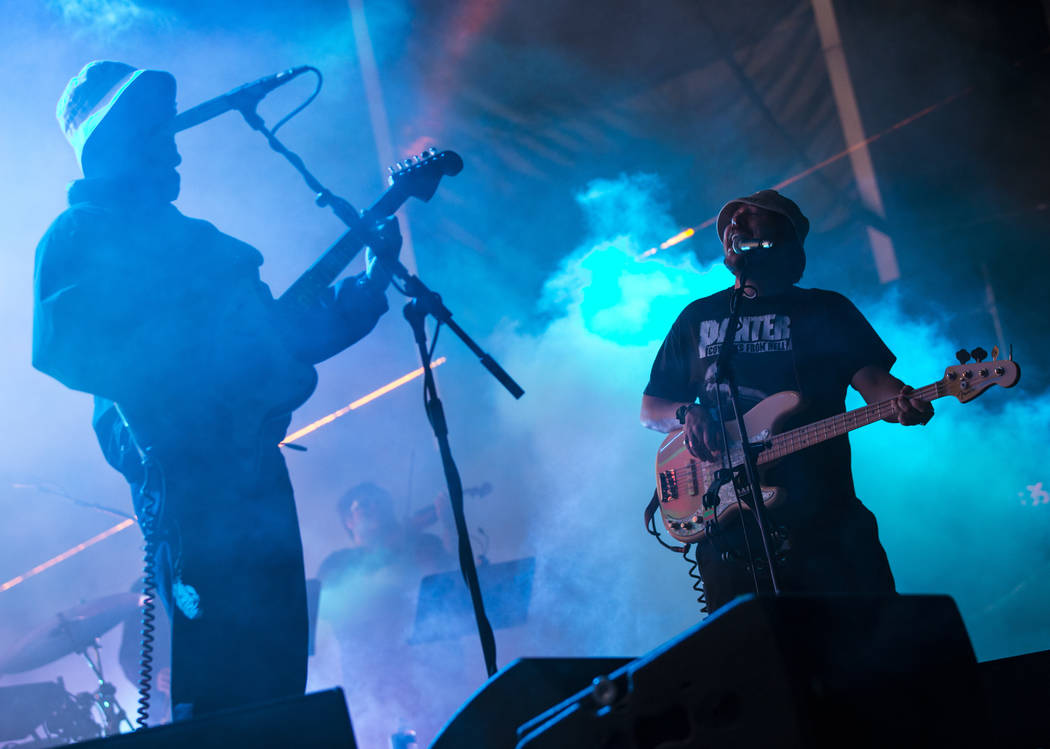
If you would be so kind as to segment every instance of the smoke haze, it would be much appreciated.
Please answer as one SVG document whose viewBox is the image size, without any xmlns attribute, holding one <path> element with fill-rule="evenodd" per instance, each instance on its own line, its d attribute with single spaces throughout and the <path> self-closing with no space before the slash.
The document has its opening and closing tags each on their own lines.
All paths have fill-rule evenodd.
<svg viewBox="0 0 1050 749">
<path fill-rule="evenodd" d="M 535 556 L 536 568 L 526 624 L 496 631 L 500 666 L 522 656 L 641 655 L 700 619 L 686 564 L 641 529 L 660 435 L 639 426 L 640 397 L 659 343 L 686 303 L 730 285 L 713 230 L 641 260 L 644 251 L 714 214 L 725 199 L 773 183 L 842 149 L 807 4 L 774 13 L 747 34 L 771 40 L 724 59 L 679 30 L 685 22 L 706 40 L 735 30 L 703 28 L 684 2 L 648 27 L 621 8 L 609 41 L 594 40 L 593 20 L 553 6 L 545 27 L 530 4 L 459 4 L 455 13 L 396 2 L 365 3 L 397 159 L 433 143 L 462 151 L 467 167 L 427 204 L 413 203 L 402 212 L 420 270 L 465 327 L 526 390 L 521 401 L 512 399 L 448 330 L 441 332 L 435 353 L 449 358 L 436 372 L 464 485 L 492 482 L 492 494 L 465 500 L 475 549 L 493 563 Z M 239 3 L 56 0 L 43 4 L 10 4 L 0 35 L 16 80 L 0 89 L 3 252 L 0 256 L 0 408 L 7 418 L 0 465 L 0 584 L 115 525 L 120 519 L 71 503 L 63 494 L 130 512 L 128 488 L 102 461 L 90 427 L 91 402 L 30 368 L 32 248 L 65 204 L 64 185 L 80 175 L 54 120 L 55 102 L 69 78 L 91 59 L 115 59 L 176 74 L 181 109 L 271 72 L 310 62 L 326 73 L 323 94 L 280 134 L 331 190 L 364 208 L 384 187 L 348 7 L 342 3 L 260 3 L 249 12 Z M 970 405 L 943 398 L 927 428 L 877 424 L 851 434 L 857 494 L 875 513 L 900 591 L 949 593 L 956 599 L 981 660 L 1050 648 L 1050 509 L 1046 458 L 1050 403 L 1041 386 L 1041 334 L 1024 326 L 1046 304 L 992 263 L 1006 328 L 1023 371 L 1022 385 L 1008 392 L 996 387 Z M 844 160 L 785 190 L 814 220 L 805 285 L 831 288 L 852 298 L 899 359 L 893 372 L 917 388 L 941 377 L 957 349 L 995 344 L 983 287 L 967 275 L 979 260 L 948 264 L 934 256 L 929 232 L 894 233 L 906 277 L 894 287 L 877 284 L 851 174 Z M 422 746 L 486 676 L 475 637 L 409 646 L 419 572 L 404 570 L 324 593 L 310 687 L 345 684 L 360 745 L 382 747 L 397 728 L 415 728 Z M 232 112 L 179 136 L 183 191 L 177 206 L 258 247 L 266 257 L 262 276 L 278 295 L 342 232 L 338 220 L 318 208 L 297 174 Z M 416 380 L 302 438 L 307 451 L 286 453 L 300 511 L 307 573 L 350 541 L 335 512 L 338 499 L 349 486 L 371 480 L 387 489 L 400 522 L 437 499 L 445 483 Z M 11 642 L 79 602 L 127 590 L 141 573 L 141 536 L 132 527 L 0 594 L 0 641 Z M 419 366 L 398 294 L 390 290 L 391 310 L 367 339 L 319 367 L 321 385 L 294 417 L 293 430 L 327 414 Z M 0 685 L 62 679 L 71 692 L 95 689 L 86 664 L 72 654 L 34 671 L 0 676 Z M 766 79 L 778 68 L 777 42 L 811 62 L 794 72 L 815 101 L 787 119 L 788 97 Z M 259 111 L 271 124 L 310 93 L 306 75 L 265 100 Z M 129 710 L 136 696 L 115 662 L 121 627 L 101 638 L 106 673 Z M 399 703 L 359 688 L 354 662 L 406 687 Z M 929 119 L 905 133 L 920 146 L 951 147 L 946 130 Z M 889 207 L 909 228 L 926 207 L 887 189 Z M 889 161 L 883 184 L 917 184 L 903 150 Z M 1045 240 L 1032 211 L 1007 219 Z M 994 209 L 952 203 L 999 228 Z M 909 112 L 878 111 L 887 126 Z M 944 93 L 969 82 L 955 70 Z M 1046 196 L 1034 187 L 1018 211 Z"/>
</svg>

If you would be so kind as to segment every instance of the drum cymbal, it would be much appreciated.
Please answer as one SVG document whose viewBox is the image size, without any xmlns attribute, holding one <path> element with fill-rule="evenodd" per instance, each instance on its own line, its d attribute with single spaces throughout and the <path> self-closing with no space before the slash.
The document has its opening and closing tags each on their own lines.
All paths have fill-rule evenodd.
<svg viewBox="0 0 1050 749">
<path fill-rule="evenodd" d="M 97 637 L 103 634 L 134 613 L 139 606 L 140 594 L 128 592 L 101 597 L 81 604 L 54 616 L 19 640 L 0 660 L 0 673 L 18 673 L 40 667 L 71 653 L 82 651 L 91 645 Z"/>
</svg>

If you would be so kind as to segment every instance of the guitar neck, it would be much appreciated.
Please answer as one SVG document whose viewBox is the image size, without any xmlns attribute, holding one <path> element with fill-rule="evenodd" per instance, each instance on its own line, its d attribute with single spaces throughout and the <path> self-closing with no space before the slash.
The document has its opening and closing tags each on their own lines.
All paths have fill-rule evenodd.
<svg viewBox="0 0 1050 749">
<path fill-rule="evenodd" d="M 769 447 L 758 455 L 758 464 L 764 464 L 773 461 L 883 419 L 894 414 L 893 403 L 895 399 L 891 399 L 853 410 L 812 423 L 774 436 Z M 942 382 L 939 381 L 917 390 L 910 396 L 929 401 L 948 395 Z"/>
<path fill-rule="evenodd" d="M 375 221 L 391 215 L 404 203 L 408 196 L 395 184 L 388 189 L 378 201 L 361 216 L 359 220 L 332 245 L 282 294 L 278 301 L 282 304 L 295 304 L 306 306 L 319 297 L 349 264 L 367 242 L 367 233 L 374 225 Z"/>
</svg>

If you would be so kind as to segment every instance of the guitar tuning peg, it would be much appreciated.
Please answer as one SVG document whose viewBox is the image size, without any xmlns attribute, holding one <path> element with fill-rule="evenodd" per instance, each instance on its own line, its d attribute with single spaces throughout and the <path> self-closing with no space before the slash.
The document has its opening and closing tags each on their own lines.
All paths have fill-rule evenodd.
<svg viewBox="0 0 1050 749">
<path fill-rule="evenodd" d="M 394 167 L 392 166 L 388 166 L 387 169 L 389 175 L 392 175 L 394 172 Z"/>
<path fill-rule="evenodd" d="M 428 155 L 427 151 L 422 151 L 417 158 L 421 161 L 428 159 Z"/>
<path fill-rule="evenodd" d="M 971 359 L 971 355 L 968 351 L 964 349 L 960 349 L 955 355 L 960 364 L 966 364 Z"/>
<path fill-rule="evenodd" d="M 981 363 L 988 357 L 988 352 L 980 347 L 976 347 L 971 353 L 974 359 L 977 363 Z"/>
<path fill-rule="evenodd" d="M 437 155 L 437 150 L 434 146 L 430 147 L 426 150 L 427 155 L 432 157 L 433 156 Z"/>
<path fill-rule="evenodd" d="M 993 361 L 997 361 L 1000 351 L 997 345 L 993 346 L 992 353 L 991 351 L 992 359 Z"/>
</svg>

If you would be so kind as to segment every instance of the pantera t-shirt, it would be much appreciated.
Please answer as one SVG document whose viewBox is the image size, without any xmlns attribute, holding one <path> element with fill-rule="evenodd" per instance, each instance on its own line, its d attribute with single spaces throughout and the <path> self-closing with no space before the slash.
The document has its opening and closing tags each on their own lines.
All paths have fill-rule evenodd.
<svg viewBox="0 0 1050 749">
<path fill-rule="evenodd" d="M 739 330 L 727 338 L 736 350 L 732 360 L 744 413 L 766 397 L 782 391 L 797 391 L 803 396 L 803 409 L 788 420 L 785 430 L 845 412 L 845 391 L 856 371 L 873 364 L 888 370 L 896 359 L 855 306 L 842 295 L 830 291 L 793 287 L 780 295 L 741 300 Z M 715 363 L 727 336 L 731 289 L 689 303 L 676 320 L 657 354 L 645 394 L 675 401 L 698 401 L 717 419 L 718 393 L 722 392 L 722 407 L 727 419 L 733 418 L 726 385 L 715 383 Z M 785 487 L 788 499 L 771 513 L 775 522 L 787 524 L 834 514 L 834 509 L 844 507 L 855 495 L 850 466 L 849 440 L 842 435 L 784 458 L 768 471 L 764 484 Z"/>
</svg>

